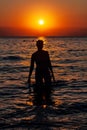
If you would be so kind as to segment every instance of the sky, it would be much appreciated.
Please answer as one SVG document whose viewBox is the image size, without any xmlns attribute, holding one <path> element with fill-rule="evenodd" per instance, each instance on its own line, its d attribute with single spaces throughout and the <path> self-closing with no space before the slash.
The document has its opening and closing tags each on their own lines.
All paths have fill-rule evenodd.
<svg viewBox="0 0 87 130">
<path fill-rule="evenodd" d="M 0 36 L 87 36 L 87 0 L 0 0 Z M 41 25 L 40 20 L 42 20 L 42 24 Z"/>
</svg>

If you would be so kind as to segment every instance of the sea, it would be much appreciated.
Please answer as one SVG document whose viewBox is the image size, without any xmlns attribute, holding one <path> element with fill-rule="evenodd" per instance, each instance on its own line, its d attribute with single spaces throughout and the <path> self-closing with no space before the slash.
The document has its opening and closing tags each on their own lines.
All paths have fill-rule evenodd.
<svg viewBox="0 0 87 130">
<path fill-rule="evenodd" d="M 26 38 L 22 37 L 24 38 L 0 38 L 0 130 L 87 130 L 87 37 L 32 37 Z M 32 91 L 29 91 L 30 88 L 27 84 L 31 58 L 32 53 L 33 53 L 37 50 L 36 46 L 36 42 L 39 38 L 40 39 L 44 40 L 44 47 L 43 49 L 49 52 L 49 54 L 54 74 L 55 78 L 55 83 L 53 80 L 52 83 L 52 89 L 51 98 L 53 102 L 53 104 L 49 104 L 37 105 L 33 104 L 33 100 L 34 96 L 33 88 L 35 87 L 35 66 L 31 77 L 31 81 Z"/>
</svg>

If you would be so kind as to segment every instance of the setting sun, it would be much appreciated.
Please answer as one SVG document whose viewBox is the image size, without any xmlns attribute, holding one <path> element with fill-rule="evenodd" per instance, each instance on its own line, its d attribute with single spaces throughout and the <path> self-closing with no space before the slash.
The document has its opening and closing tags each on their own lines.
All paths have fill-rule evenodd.
<svg viewBox="0 0 87 130">
<path fill-rule="evenodd" d="M 44 20 L 39 20 L 38 24 L 39 23 L 41 25 L 45 24 L 44 23 Z"/>
<path fill-rule="evenodd" d="M 86 6 L 87 4 L 87 0 L 77 0 L 81 2 L 75 2 L 75 0 L 71 0 L 73 1 L 71 3 L 70 0 L 67 0 L 67 3 L 65 0 L 61 1 L 55 0 L 50 0 L 50 2 L 46 0 L 27 0 L 26 2 L 23 0 L 18 0 L 20 1 L 14 0 L 13 1 L 7 0 L 0 0 L 0 36 L 69 36 L 67 35 L 72 36 L 87 36 L 87 10 Z M 73 9 L 74 5 L 75 7 L 73 11 Z M 8 17 L 9 15 L 9 19 Z"/>
</svg>

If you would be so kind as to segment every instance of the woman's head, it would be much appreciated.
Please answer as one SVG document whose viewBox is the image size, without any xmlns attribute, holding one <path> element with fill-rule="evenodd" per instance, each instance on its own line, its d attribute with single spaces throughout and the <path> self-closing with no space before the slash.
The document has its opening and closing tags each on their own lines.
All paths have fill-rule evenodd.
<svg viewBox="0 0 87 130">
<path fill-rule="evenodd" d="M 43 48 L 43 40 L 38 40 L 36 43 L 37 48 L 40 50 Z"/>
</svg>

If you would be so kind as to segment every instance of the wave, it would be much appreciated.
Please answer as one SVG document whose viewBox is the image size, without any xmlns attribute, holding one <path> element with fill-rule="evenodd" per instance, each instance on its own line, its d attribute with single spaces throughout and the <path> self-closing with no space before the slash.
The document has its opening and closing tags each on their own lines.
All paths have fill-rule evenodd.
<svg viewBox="0 0 87 130">
<path fill-rule="evenodd" d="M 70 49 L 67 51 L 75 51 L 73 52 L 77 51 L 75 52 L 80 51 L 87 51 L 87 49 Z"/>
<path fill-rule="evenodd" d="M 84 61 L 82 60 L 77 59 L 79 60 L 76 59 L 66 59 L 64 60 L 60 60 L 57 62 L 61 64 L 62 63 L 68 64 L 66 63 L 74 63 Z"/>
<path fill-rule="evenodd" d="M 10 60 L 14 61 L 17 60 L 15 61 L 20 60 L 24 60 L 24 58 L 19 56 L 8 56 L 1 58 L 4 60 Z"/>
</svg>

